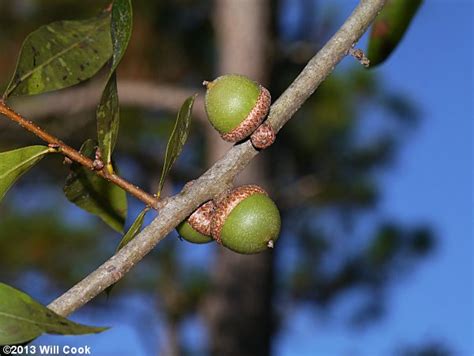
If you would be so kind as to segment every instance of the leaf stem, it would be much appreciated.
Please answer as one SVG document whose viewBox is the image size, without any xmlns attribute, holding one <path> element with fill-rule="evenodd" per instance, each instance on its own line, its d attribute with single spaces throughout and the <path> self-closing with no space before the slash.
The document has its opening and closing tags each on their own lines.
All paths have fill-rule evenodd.
<svg viewBox="0 0 474 356">
<path fill-rule="evenodd" d="M 95 172 L 100 176 L 123 189 L 150 207 L 156 209 L 160 200 L 112 172 L 108 171 L 107 166 L 97 171 L 94 161 L 85 156 L 56 137 L 50 134 L 32 122 L 26 119 L 12 109 L 2 100 L 0 100 L 0 114 L 2 114 L 28 131 L 34 134 L 41 139 L 46 142 L 52 147 L 56 147 L 59 152 L 73 161 Z"/>
</svg>

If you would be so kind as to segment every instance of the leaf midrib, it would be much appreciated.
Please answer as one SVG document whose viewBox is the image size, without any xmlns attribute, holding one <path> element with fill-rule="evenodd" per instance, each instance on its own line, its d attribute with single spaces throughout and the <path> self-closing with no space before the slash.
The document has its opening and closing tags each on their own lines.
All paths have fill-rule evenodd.
<svg viewBox="0 0 474 356">
<path fill-rule="evenodd" d="M 4 316 L 4 317 L 29 323 L 30 324 L 32 324 L 38 327 L 39 326 L 53 327 L 55 328 L 58 326 L 55 324 L 50 324 L 46 322 L 43 322 L 33 321 L 26 318 L 0 311 L 0 316 Z M 41 330 L 44 331 L 46 330 Z"/>
<path fill-rule="evenodd" d="M 51 57 L 31 70 L 27 72 L 22 76 L 14 83 L 12 87 L 7 90 L 5 97 L 7 97 L 23 82 L 29 77 L 64 54 L 73 49 L 83 42 L 91 38 L 91 34 L 101 28 L 106 26 L 108 22 L 105 22 L 92 29 L 86 33 L 85 37 L 72 44 L 56 54 Z"/>
<path fill-rule="evenodd" d="M 159 183 L 159 189 L 156 196 L 160 197 L 161 193 L 166 177 L 170 170 L 172 164 L 174 163 L 173 158 L 169 158 L 169 151 L 171 148 L 171 143 L 175 136 L 178 129 L 179 124 L 181 117 L 182 112 L 180 111 L 178 114 L 178 118 L 177 118 L 169 139 L 167 145 L 165 153 L 165 160 L 164 160 L 162 172 Z M 190 117 L 194 103 L 197 94 L 195 94 L 192 99 L 190 105 L 186 107 L 185 118 L 190 119 Z M 170 165 L 170 161 L 172 162 Z"/>
<path fill-rule="evenodd" d="M 3 179 L 16 170 L 20 169 L 28 163 L 34 160 L 40 156 L 47 154 L 49 151 L 49 149 L 47 147 L 46 149 L 25 160 L 8 170 L 3 174 L 0 175 L 0 180 Z"/>
</svg>

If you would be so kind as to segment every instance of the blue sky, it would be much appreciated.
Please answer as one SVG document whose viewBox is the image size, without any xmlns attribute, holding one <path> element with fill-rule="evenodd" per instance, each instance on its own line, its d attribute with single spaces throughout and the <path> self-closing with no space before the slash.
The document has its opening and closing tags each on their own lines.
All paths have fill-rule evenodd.
<svg viewBox="0 0 474 356">
<path fill-rule="evenodd" d="M 377 70 L 390 90 L 406 93 L 418 104 L 422 114 L 420 125 L 403 144 L 395 165 L 382 173 L 383 196 L 377 213 L 378 217 L 393 218 L 408 226 L 423 222 L 433 227 L 438 240 L 438 248 L 427 260 L 419 263 L 414 274 L 407 276 L 393 286 L 388 294 L 386 317 L 380 322 L 361 330 L 348 329 L 342 316 L 355 296 L 349 295 L 336 309 L 330 320 L 317 318 L 310 309 L 302 307 L 294 311 L 275 343 L 275 351 L 277 356 L 334 355 L 389 355 L 399 346 L 433 340 L 444 342 L 459 355 L 474 355 L 474 329 L 473 284 L 474 278 L 473 247 L 473 123 L 473 26 L 472 22 L 473 6 L 472 1 L 426 1 L 400 47 L 391 58 Z M 146 355 L 150 352 L 129 320 L 105 311 L 97 315 L 85 307 L 76 320 L 100 325 L 105 320 L 114 327 L 105 334 L 78 338 L 46 336 L 37 340 L 37 344 L 56 343 L 80 345 L 93 345 L 97 355 L 129 353 Z M 126 308 L 129 319 L 146 320 L 146 301 L 137 296 L 128 298 L 120 308 Z M 347 16 L 358 1 L 339 0 L 331 6 L 341 5 Z M 148 329 L 152 338 L 159 340 L 162 329 L 159 323 Z M 202 334 L 185 333 L 191 342 L 197 342 Z M 115 340 L 127 340 L 118 344 Z"/>
<path fill-rule="evenodd" d="M 383 77 L 390 90 L 400 91 L 409 95 L 421 109 L 422 117 L 421 124 L 403 145 L 395 166 L 383 172 L 383 196 L 378 214 L 382 217 L 391 217 L 407 225 L 424 222 L 432 226 L 437 237 L 438 247 L 433 255 L 415 269 L 415 273 L 394 286 L 388 294 L 387 315 L 381 322 L 360 331 L 345 329 L 343 321 L 335 315 L 333 322 L 321 321 L 305 309 L 298 310 L 277 344 L 277 354 L 282 356 L 299 355 L 342 355 L 383 355 L 391 353 L 401 344 L 418 344 L 423 341 L 438 340 L 445 343 L 458 355 L 474 355 L 474 306 L 473 283 L 474 279 L 473 246 L 473 116 L 473 3 L 469 1 L 431 1 L 424 4 L 401 45 L 389 60 L 377 70 Z M 339 1 L 348 14 L 357 1 Z"/>
</svg>

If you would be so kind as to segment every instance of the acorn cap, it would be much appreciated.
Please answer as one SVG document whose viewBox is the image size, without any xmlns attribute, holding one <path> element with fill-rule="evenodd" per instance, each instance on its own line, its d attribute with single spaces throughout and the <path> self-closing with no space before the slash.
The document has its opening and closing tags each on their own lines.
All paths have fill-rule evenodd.
<svg viewBox="0 0 474 356">
<path fill-rule="evenodd" d="M 178 225 L 176 229 L 180 235 L 185 239 L 191 242 L 198 243 L 205 243 L 209 242 L 213 240 L 211 236 L 210 229 L 211 219 L 215 209 L 215 205 L 213 201 L 209 201 L 202 205 L 195 211 L 184 221 Z"/>
<path fill-rule="evenodd" d="M 211 218 L 213 214 L 215 209 L 215 205 L 212 200 L 207 202 L 202 205 L 195 211 L 189 216 L 188 221 L 191 227 L 195 230 L 204 235 L 211 236 L 210 232 Z"/>
<path fill-rule="evenodd" d="M 242 140 L 249 136 L 264 120 L 269 110 L 271 102 L 271 97 L 269 91 L 264 87 L 244 76 L 235 74 L 221 76 L 210 82 L 203 83 L 208 89 L 206 93 L 205 102 L 206 111 L 210 121 L 216 130 L 218 130 L 224 140 L 231 142 L 237 142 Z"/>
<path fill-rule="evenodd" d="M 230 194 L 217 205 L 211 224 L 211 233 L 215 240 L 228 248 L 236 252 L 247 254 L 260 252 L 268 248 L 272 248 L 278 237 L 280 229 L 280 217 L 278 209 L 274 203 L 263 189 L 255 185 L 247 185 L 233 189 Z"/>
<path fill-rule="evenodd" d="M 243 140 L 256 130 L 261 124 L 265 119 L 269 111 L 271 102 L 271 97 L 269 91 L 264 87 L 260 85 L 260 94 L 255 105 L 251 111 L 243 121 L 234 129 L 230 132 L 222 135 L 222 137 L 225 141 L 232 142 L 237 142 Z"/>
<path fill-rule="evenodd" d="M 250 138 L 252 143 L 255 148 L 259 149 L 263 149 L 267 148 L 273 144 L 276 138 L 275 132 L 272 126 L 266 123 L 263 123 L 253 132 Z"/>
</svg>

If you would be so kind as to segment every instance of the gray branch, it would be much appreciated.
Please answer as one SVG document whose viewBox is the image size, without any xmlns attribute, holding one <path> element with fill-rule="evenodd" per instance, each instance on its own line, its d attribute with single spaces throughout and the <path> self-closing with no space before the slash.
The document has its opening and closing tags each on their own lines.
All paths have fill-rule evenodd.
<svg viewBox="0 0 474 356">
<path fill-rule="evenodd" d="M 247 141 L 233 147 L 205 173 L 192 184 L 187 186 L 182 192 L 166 200 L 159 208 L 159 216 L 149 225 L 132 241 L 93 272 L 49 305 L 49 308 L 64 316 L 68 315 L 88 302 L 121 278 L 162 240 L 184 219 L 202 203 L 213 198 L 230 186 L 235 178 L 258 153 L 252 146 L 251 142 Z M 300 74 L 289 87 L 272 106 L 269 115 L 268 121 L 278 132 L 332 71 L 364 33 L 383 6 L 386 0 L 362 0 L 343 25 L 321 50 L 311 59 Z"/>
</svg>

